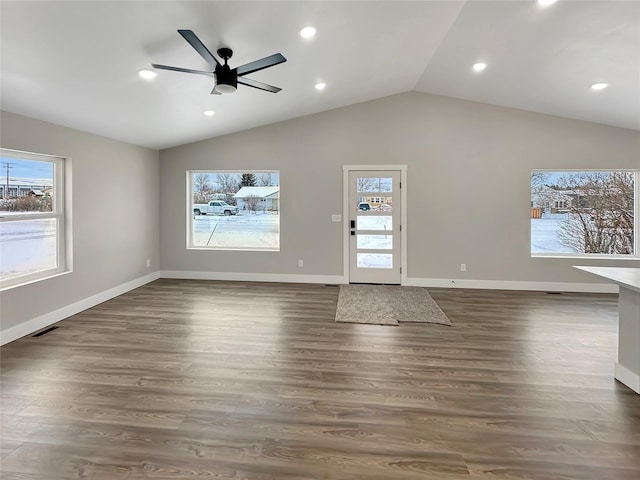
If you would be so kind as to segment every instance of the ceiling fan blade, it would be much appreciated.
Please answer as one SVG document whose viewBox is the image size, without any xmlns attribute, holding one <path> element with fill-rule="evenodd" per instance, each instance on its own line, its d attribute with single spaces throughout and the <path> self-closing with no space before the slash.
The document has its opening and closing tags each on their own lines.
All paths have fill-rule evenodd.
<svg viewBox="0 0 640 480">
<path fill-rule="evenodd" d="M 180 72 L 198 74 L 210 76 L 214 76 L 213 72 L 209 72 L 205 71 L 188 69 L 184 68 L 155 64 L 151 64 L 152 68 L 161 69 Z"/>
<path fill-rule="evenodd" d="M 189 30 L 178 30 L 178 33 L 200 54 L 214 70 L 218 66 L 220 65 L 219 61 L 215 58 L 207 48 L 196 35 L 193 31 Z"/>
<path fill-rule="evenodd" d="M 246 64 L 236 68 L 238 76 L 246 75 L 281 63 L 285 62 L 286 58 L 280 53 L 276 53 L 267 57 Z"/>
<path fill-rule="evenodd" d="M 282 90 L 281 88 L 270 85 L 243 77 L 237 79 L 237 83 L 274 93 L 276 93 Z"/>
</svg>

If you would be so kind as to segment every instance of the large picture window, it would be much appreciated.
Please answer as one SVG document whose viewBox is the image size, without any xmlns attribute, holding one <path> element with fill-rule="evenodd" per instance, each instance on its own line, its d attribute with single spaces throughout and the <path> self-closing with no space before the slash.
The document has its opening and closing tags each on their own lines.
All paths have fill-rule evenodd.
<svg viewBox="0 0 640 480">
<path fill-rule="evenodd" d="M 62 272 L 66 269 L 65 246 L 64 169 L 64 158 L 0 149 L 0 287 L 4 288 L 44 278 Z"/>
<path fill-rule="evenodd" d="M 638 207 L 638 171 L 624 170 L 600 171 L 560 171 L 538 170 L 531 173 L 531 255 L 536 256 L 594 256 L 637 257 Z"/>
<path fill-rule="evenodd" d="M 280 176 L 278 171 L 187 171 L 188 215 L 187 249 L 252 250 L 278 251 L 280 246 Z"/>
</svg>

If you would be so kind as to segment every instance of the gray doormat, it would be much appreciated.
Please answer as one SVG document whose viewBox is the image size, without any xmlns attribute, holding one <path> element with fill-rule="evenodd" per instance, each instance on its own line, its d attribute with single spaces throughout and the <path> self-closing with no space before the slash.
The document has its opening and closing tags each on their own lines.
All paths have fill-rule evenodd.
<svg viewBox="0 0 640 480">
<path fill-rule="evenodd" d="M 415 287 L 380 285 L 363 285 L 341 285 L 338 300 L 335 321 L 346 323 L 361 323 L 387 325 L 398 325 L 403 322 L 420 323 L 433 323 L 451 326 L 451 322 L 430 295 L 425 288 Z"/>
</svg>

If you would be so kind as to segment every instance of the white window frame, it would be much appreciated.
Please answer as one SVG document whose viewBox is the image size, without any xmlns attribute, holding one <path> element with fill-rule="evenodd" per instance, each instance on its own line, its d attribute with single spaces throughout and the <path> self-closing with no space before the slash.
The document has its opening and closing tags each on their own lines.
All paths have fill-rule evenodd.
<svg viewBox="0 0 640 480">
<path fill-rule="evenodd" d="M 640 170 L 636 169 L 620 168 L 598 169 L 588 168 L 582 169 L 531 169 L 531 175 L 535 172 L 562 173 L 603 172 L 629 172 L 634 174 L 634 244 L 633 248 L 634 254 L 630 255 L 615 254 L 567 253 L 539 252 L 531 252 L 532 233 L 530 226 L 529 230 L 529 249 L 531 258 L 563 258 L 586 259 L 628 260 L 635 261 L 640 260 L 640 253 L 638 250 L 640 246 L 640 220 L 639 216 L 640 210 Z M 531 195 L 531 184 L 529 184 L 529 195 Z"/>
<path fill-rule="evenodd" d="M 0 281 L 0 291 L 47 279 L 61 274 L 70 271 L 71 261 L 71 253 L 68 249 L 71 235 L 69 228 L 70 223 L 68 210 L 70 186 L 66 180 L 70 166 L 70 159 L 64 157 L 0 148 L 0 153 L 5 156 L 23 160 L 29 160 L 43 162 L 49 162 L 53 164 L 53 187 L 52 212 L 36 212 L 4 214 L 0 211 L 0 225 L 12 222 L 42 219 L 56 219 L 56 267 L 16 276 Z"/>
<path fill-rule="evenodd" d="M 214 175 L 227 173 L 236 174 L 277 174 L 279 178 L 279 189 L 281 189 L 281 170 L 267 169 L 254 170 L 256 169 L 220 170 L 193 169 L 186 172 L 186 250 L 224 251 L 266 252 L 279 252 L 281 249 L 281 235 L 282 231 L 281 226 L 281 203 L 278 209 L 277 215 L 278 221 L 278 244 L 277 248 L 238 247 L 224 246 L 195 246 L 193 240 L 193 224 L 194 220 L 193 207 L 193 179 L 195 175 L 201 173 Z"/>
</svg>

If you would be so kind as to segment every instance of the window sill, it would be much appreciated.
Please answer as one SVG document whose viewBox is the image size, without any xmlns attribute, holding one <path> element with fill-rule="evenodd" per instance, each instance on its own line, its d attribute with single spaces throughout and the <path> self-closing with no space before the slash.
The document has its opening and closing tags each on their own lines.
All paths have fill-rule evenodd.
<svg viewBox="0 0 640 480">
<path fill-rule="evenodd" d="M 51 279 L 64 276 L 73 272 L 70 270 L 65 270 L 67 271 L 53 273 L 49 275 L 25 281 L 20 283 L 12 284 L 4 286 L 5 285 L 0 285 L 0 292 L 4 292 L 10 290 L 22 287 Z"/>
<path fill-rule="evenodd" d="M 592 260 L 625 261 L 640 261 L 640 256 L 634 255 L 612 255 L 590 254 L 563 254 L 541 253 L 532 253 L 530 258 L 547 258 L 560 259 L 583 260 Z"/>
<path fill-rule="evenodd" d="M 249 247 L 245 248 L 241 247 L 233 248 L 235 247 L 206 247 L 188 246 L 186 250 L 209 251 L 217 251 L 240 252 L 280 252 L 280 248 L 267 248 Z"/>
</svg>

